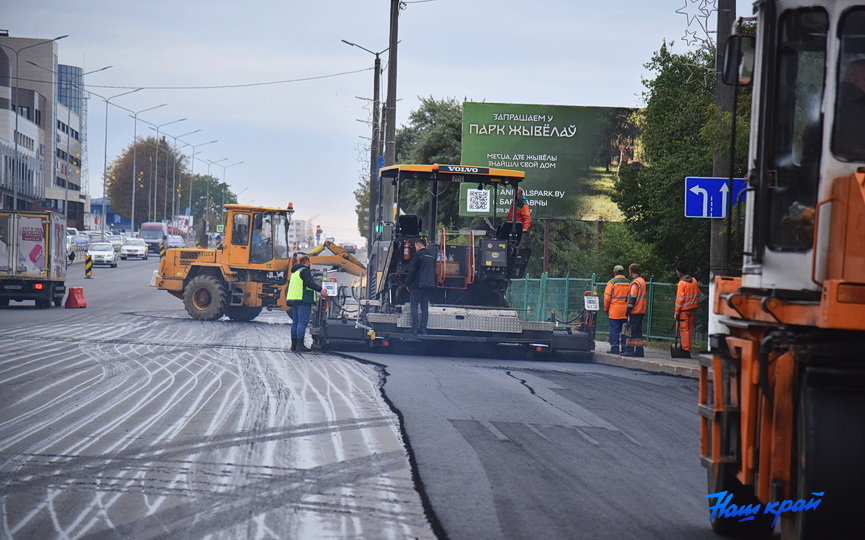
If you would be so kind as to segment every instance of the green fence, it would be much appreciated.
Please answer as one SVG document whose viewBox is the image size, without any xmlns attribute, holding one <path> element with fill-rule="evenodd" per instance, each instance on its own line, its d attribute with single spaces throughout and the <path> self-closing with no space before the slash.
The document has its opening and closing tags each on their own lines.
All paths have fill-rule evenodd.
<svg viewBox="0 0 865 540">
<path fill-rule="evenodd" d="M 591 291 L 598 295 L 601 308 L 598 312 L 596 329 L 598 333 L 609 333 L 609 321 L 603 310 L 603 293 L 607 280 L 597 281 L 595 277 L 587 278 L 566 277 L 562 278 L 551 278 L 543 273 L 540 278 L 526 278 L 512 281 L 508 290 L 507 297 L 510 306 L 517 309 L 521 319 L 534 321 L 549 320 L 553 311 L 558 319 L 565 322 L 575 320 L 584 310 L 584 293 Z M 650 340 L 673 340 L 675 335 L 674 308 L 677 284 L 656 282 L 647 279 L 647 314 L 643 324 L 644 336 Z M 705 342 L 708 318 L 708 303 L 703 295 L 698 306 L 695 329 L 695 341 Z M 707 286 L 701 284 L 701 293 L 707 293 Z"/>
</svg>

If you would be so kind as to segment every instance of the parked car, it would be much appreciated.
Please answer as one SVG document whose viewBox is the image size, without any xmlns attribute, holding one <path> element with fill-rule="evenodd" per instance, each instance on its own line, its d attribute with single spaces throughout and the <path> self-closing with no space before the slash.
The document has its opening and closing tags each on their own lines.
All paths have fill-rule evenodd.
<svg viewBox="0 0 865 540">
<path fill-rule="evenodd" d="M 166 249 L 175 248 L 181 248 L 185 247 L 185 243 L 184 239 L 180 236 L 176 235 L 168 235 L 166 243 Z"/>
<path fill-rule="evenodd" d="M 357 247 L 357 245 L 353 243 L 349 242 L 347 242 L 339 244 L 339 247 L 343 249 L 345 252 L 353 254 L 356 253 Z"/>
<path fill-rule="evenodd" d="M 105 265 L 117 268 L 117 258 L 118 256 L 111 244 L 107 242 L 97 242 L 90 245 L 88 249 L 87 254 L 91 256 L 92 265 Z"/>
<path fill-rule="evenodd" d="M 144 240 L 137 238 L 125 238 L 120 250 L 120 258 L 124 260 L 132 257 L 137 258 L 148 259 L 148 249 L 147 244 Z"/>
<path fill-rule="evenodd" d="M 87 248 L 90 243 L 90 237 L 88 234 L 80 233 L 74 237 L 74 243 L 76 247 L 81 248 Z"/>
<path fill-rule="evenodd" d="M 117 234 L 110 234 L 112 235 L 107 235 L 107 239 L 109 243 L 111 243 L 115 251 L 119 252 L 121 248 L 123 243 L 123 239 L 121 235 Z"/>
</svg>

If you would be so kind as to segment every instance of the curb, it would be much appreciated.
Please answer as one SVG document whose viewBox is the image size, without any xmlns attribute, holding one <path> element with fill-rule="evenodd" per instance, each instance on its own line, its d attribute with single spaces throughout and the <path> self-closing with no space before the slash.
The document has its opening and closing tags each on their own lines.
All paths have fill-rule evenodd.
<svg viewBox="0 0 865 540">
<path fill-rule="evenodd" d="M 674 360 L 670 358 L 665 358 L 660 352 L 651 354 L 656 351 L 646 350 L 647 356 L 642 358 L 626 357 L 604 352 L 594 351 L 594 363 L 632 369 L 637 369 L 655 373 L 661 373 L 695 379 L 699 378 L 699 363 L 697 358 L 678 360 Z"/>
</svg>

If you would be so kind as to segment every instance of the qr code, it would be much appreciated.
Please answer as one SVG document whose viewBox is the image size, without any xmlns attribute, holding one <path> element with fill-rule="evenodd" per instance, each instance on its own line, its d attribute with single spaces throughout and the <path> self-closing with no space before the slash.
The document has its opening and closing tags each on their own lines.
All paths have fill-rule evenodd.
<svg viewBox="0 0 865 540">
<path fill-rule="evenodd" d="M 488 212 L 490 209 L 490 194 L 489 190 L 467 189 L 468 199 L 468 203 L 467 210 L 470 212 Z"/>
</svg>

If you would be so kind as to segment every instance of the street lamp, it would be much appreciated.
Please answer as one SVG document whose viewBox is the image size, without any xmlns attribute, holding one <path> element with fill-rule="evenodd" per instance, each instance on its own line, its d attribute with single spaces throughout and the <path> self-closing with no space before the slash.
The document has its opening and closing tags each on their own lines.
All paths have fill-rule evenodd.
<svg viewBox="0 0 865 540">
<path fill-rule="evenodd" d="M 105 100 L 105 123 L 104 146 L 103 188 L 101 230 L 103 234 L 105 230 L 105 224 L 107 212 L 107 155 L 108 128 L 109 108 L 109 102 L 113 99 L 140 91 L 143 88 L 138 88 L 125 92 L 106 98 L 94 93 L 92 94 Z"/>
<path fill-rule="evenodd" d="M 208 181 L 206 185 L 206 204 L 204 221 L 205 227 L 204 226 L 205 233 L 207 230 L 207 216 L 209 212 L 211 204 L 210 205 L 209 190 L 210 182 Z M 229 159 L 230 158 L 226 157 L 218 160 L 205 160 L 208 164 L 208 172 L 207 170 L 208 180 L 210 177 L 210 166 L 218 164 Z"/>
<path fill-rule="evenodd" d="M 147 108 L 137 111 L 130 111 L 124 108 L 124 110 L 131 112 L 130 116 L 134 118 L 133 154 L 132 175 L 132 197 L 131 220 L 130 228 L 134 236 L 135 228 L 135 197 L 137 182 L 136 173 L 137 175 L 137 127 L 138 115 L 142 113 L 166 106 L 167 106 L 167 102 L 159 105 Z"/>
<path fill-rule="evenodd" d="M 156 183 L 158 180 L 158 161 L 161 144 L 159 139 L 160 129 L 165 126 L 181 122 L 186 120 L 186 118 L 183 118 L 157 125 L 151 124 L 145 121 L 156 129 L 156 148 L 157 150 L 154 170 L 156 171 L 154 178 Z M 158 186 L 154 183 L 153 204 L 153 218 L 155 222 L 157 210 L 157 204 Z M 165 218 L 166 209 L 164 204 L 163 221 Z M 167 177 L 166 179 L 166 189 L 167 187 Z"/>
<path fill-rule="evenodd" d="M 176 203 L 178 198 L 177 193 L 178 188 L 176 181 L 177 149 L 178 151 L 177 141 L 179 138 L 200 132 L 201 128 L 178 136 L 167 135 L 174 140 L 173 155 L 172 190 L 172 226 L 176 227 Z M 167 188 L 167 181 L 166 186 Z"/>
<path fill-rule="evenodd" d="M 67 226 L 69 226 L 69 215 L 68 211 L 69 201 L 69 167 L 64 167 L 65 172 L 64 185 L 65 189 L 63 211 Z M 83 73 L 77 76 L 78 81 L 74 83 L 65 78 L 64 83 L 74 86 L 79 89 L 83 89 L 83 77 L 92 74 L 112 68 L 114 66 L 106 66 L 102 68 Z M 33 66 L 56 75 L 57 73 L 50 69 L 28 60 L 27 63 Z M 67 133 L 66 142 L 66 151 L 67 161 L 69 161 L 71 133 Z M 66 105 L 67 111 L 67 121 L 66 123 L 68 130 L 71 130 L 71 106 Z M 57 152 L 54 152 L 52 159 L 52 174 L 56 174 L 57 167 L 56 166 Z M 54 101 L 59 104 L 59 97 Z"/>
<path fill-rule="evenodd" d="M 192 147 L 191 167 L 190 176 L 189 199 L 189 211 L 188 215 L 192 218 L 192 197 L 193 193 L 192 192 L 194 180 L 194 170 L 195 156 L 197 152 L 195 148 L 202 146 L 218 142 L 218 140 L 214 140 L 203 143 L 195 145 L 184 143 Z"/>
<path fill-rule="evenodd" d="M 224 166 L 220 165 L 223 169 L 223 184 L 222 197 L 221 216 L 221 220 L 224 221 L 225 194 L 227 190 L 227 184 L 225 179 L 226 175 L 226 169 L 234 166 L 239 165 L 244 163 L 244 161 L 233 163 L 233 164 Z"/>
<path fill-rule="evenodd" d="M 380 84 L 381 64 L 380 55 L 389 50 L 387 48 L 379 52 L 375 52 L 359 45 L 345 40 L 340 40 L 348 45 L 361 49 L 375 56 L 374 75 L 373 115 L 370 164 L 368 230 L 368 242 L 371 249 L 378 219 L 377 213 L 379 196 L 378 175 L 378 158 L 380 154 L 381 125 L 380 116 Z"/>
<path fill-rule="evenodd" d="M 24 50 L 55 41 L 68 37 L 68 35 L 63 35 L 58 37 L 41 41 L 27 46 L 16 49 L 7 45 L 0 44 L 1 47 L 11 50 L 15 53 L 15 90 L 12 95 L 14 101 L 12 108 L 15 115 L 14 151 L 15 155 L 15 162 L 13 168 L 13 210 L 18 210 L 18 178 L 21 174 L 23 169 L 20 165 L 19 146 L 18 142 L 19 124 L 18 118 L 20 114 L 19 108 L 18 98 L 20 86 L 19 69 L 19 53 Z"/>
</svg>

